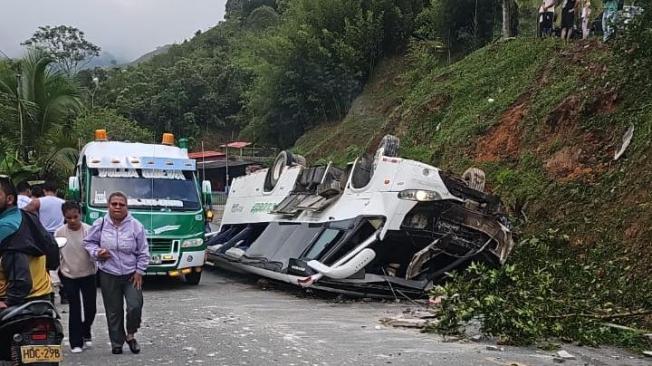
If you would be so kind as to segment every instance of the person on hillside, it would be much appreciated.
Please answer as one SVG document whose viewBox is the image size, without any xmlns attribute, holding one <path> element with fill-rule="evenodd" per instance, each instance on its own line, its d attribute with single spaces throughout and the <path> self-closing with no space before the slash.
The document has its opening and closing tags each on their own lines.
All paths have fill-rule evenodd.
<svg viewBox="0 0 652 366">
<path fill-rule="evenodd" d="M 53 237 L 56 230 L 64 224 L 64 219 L 61 208 L 65 201 L 57 196 L 57 187 L 53 182 L 47 181 L 43 186 L 43 190 L 44 196 L 39 198 L 32 199 L 30 203 L 22 209 L 37 214 L 42 225 Z M 52 271 L 50 274 L 54 287 L 57 288 L 60 295 L 61 303 L 66 304 L 68 303 L 63 286 L 58 276 L 57 271 Z"/>
<path fill-rule="evenodd" d="M 566 41 L 570 40 L 573 33 L 575 23 L 575 19 L 577 4 L 577 0 L 564 0 L 562 7 L 561 28 L 561 39 Z"/>
<path fill-rule="evenodd" d="M 606 42 L 612 35 L 614 30 L 613 29 L 612 22 L 617 11 L 619 5 L 617 0 L 605 0 L 603 4 L 603 17 L 602 19 L 603 39 Z"/>
<path fill-rule="evenodd" d="M 540 37 L 548 37 L 552 35 L 554 18 L 555 6 L 555 0 L 543 0 L 541 5 L 539 9 L 539 33 Z"/>
<path fill-rule="evenodd" d="M 129 214 L 127 196 L 120 192 L 114 192 L 109 195 L 108 201 L 109 211 L 107 215 L 95 221 L 84 241 L 85 248 L 93 259 L 98 263 L 98 272 L 113 354 L 121 354 L 123 350 L 123 343 L 127 343 L 132 353 L 140 353 L 140 347 L 134 336 L 140 327 L 143 304 L 142 286 L 144 273 L 149 263 L 150 255 L 143 225 Z M 126 299 L 126 331 L 124 324 L 124 303 Z"/>
<path fill-rule="evenodd" d="M 0 177 L 0 310 L 10 306 L 20 305 L 30 300 L 51 300 L 52 290 L 51 284 L 47 269 L 58 267 L 58 247 L 33 214 L 18 209 L 16 205 L 17 192 L 10 180 L 6 177 Z"/>
<path fill-rule="evenodd" d="M 590 35 L 590 19 L 592 11 L 591 4 L 590 0 L 585 0 L 582 8 L 581 17 L 582 31 L 582 35 L 583 39 L 587 39 Z"/>
<path fill-rule="evenodd" d="M 55 231 L 55 237 L 67 238 L 67 243 L 60 251 L 60 261 L 59 274 L 66 297 L 69 302 L 69 340 L 72 353 L 81 353 L 84 346 L 88 347 L 92 346 L 91 328 L 96 314 L 96 283 L 95 279 L 96 269 L 95 263 L 85 249 L 83 241 L 90 228 L 88 224 L 81 222 L 81 208 L 77 202 L 67 201 L 62 205 L 62 213 L 67 223 Z M 80 302 L 80 294 L 82 299 Z"/>
</svg>

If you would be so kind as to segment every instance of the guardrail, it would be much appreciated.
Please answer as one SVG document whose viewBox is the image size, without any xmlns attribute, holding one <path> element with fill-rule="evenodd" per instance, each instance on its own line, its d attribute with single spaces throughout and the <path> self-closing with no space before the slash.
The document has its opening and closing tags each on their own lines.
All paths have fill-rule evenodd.
<svg viewBox="0 0 652 366">
<path fill-rule="evenodd" d="M 212 195 L 212 205 L 215 206 L 222 206 L 226 204 L 228 193 L 224 192 L 212 192 L 211 197 Z"/>
</svg>

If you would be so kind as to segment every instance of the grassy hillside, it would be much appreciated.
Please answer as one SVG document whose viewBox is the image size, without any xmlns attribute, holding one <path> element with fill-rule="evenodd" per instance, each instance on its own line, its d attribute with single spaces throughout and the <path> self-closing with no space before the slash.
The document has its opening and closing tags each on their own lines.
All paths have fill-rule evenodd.
<svg viewBox="0 0 652 366">
<path fill-rule="evenodd" d="M 564 255 L 573 256 L 572 263 L 586 263 L 588 283 L 596 298 L 619 309 L 652 309 L 652 249 L 652 159 L 652 92 L 649 85 L 628 84 L 622 79 L 624 65 L 620 65 L 610 49 L 595 40 L 566 45 L 556 40 L 519 39 L 488 46 L 449 66 L 441 66 L 422 53 L 388 61 L 381 65 L 347 117 L 341 122 L 327 124 L 307 133 L 294 147 L 311 161 L 324 157 L 342 163 L 364 150 L 372 151 L 383 134 L 392 133 L 401 137 L 402 156 L 423 161 L 459 174 L 471 165 L 487 171 L 490 190 L 500 195 L 508 206 L 521 238 L 541 237 L 553 232 L 564 239 L 567 250 Z M 635 127 L 634 137 L 624 156 L 614 162 L 614 154 L 621 145 L 624 133 L 631 124 Z M 581 288 L 554 296 L 571 296 L 583 292 Z M 649 317 L 640 324 L 650 325 Z"/>
</svg>

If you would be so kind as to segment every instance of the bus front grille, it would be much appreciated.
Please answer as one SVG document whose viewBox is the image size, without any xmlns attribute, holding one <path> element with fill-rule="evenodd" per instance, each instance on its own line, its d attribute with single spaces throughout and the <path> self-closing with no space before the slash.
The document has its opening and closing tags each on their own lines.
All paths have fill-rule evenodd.
<svg viewBox="0 0 652 366">
<path fill-rule="evenodd" d="M 149 251 L 151 252 L 166 253 L 170 253 L 174 252 L 177 248 L 175 248 L 177 241 L 166 239 L 149 239 Z"/>
</svg>

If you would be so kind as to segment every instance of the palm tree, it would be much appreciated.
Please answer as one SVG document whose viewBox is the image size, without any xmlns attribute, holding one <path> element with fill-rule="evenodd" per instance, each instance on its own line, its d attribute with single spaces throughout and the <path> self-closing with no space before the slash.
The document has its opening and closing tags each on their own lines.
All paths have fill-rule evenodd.
<svg viewBox="0 0 652 366">
<path fill-rule="evenodd" d="M 71 155 L 77 145 L 66 136 L 72 136 L 70 129 L 75 115 L 83 108 L 78 88 L 72 80 L 64 74 L 52 68 L 53 60 L 43 52 L 38 50 L 30 50 L 24 59 L 18 62 L 19 73 L 15 73 L 10 70 L 0 70 L 0 96 L 5 108 L 15 117 L 12 121 L 5 121 L 3 134 L 17 147 L 19 157 L 26 165 L 36 164 L 42 167 L 42 174 L 50 173 L 54 169 L 70 169 Z"/>
</svg>

